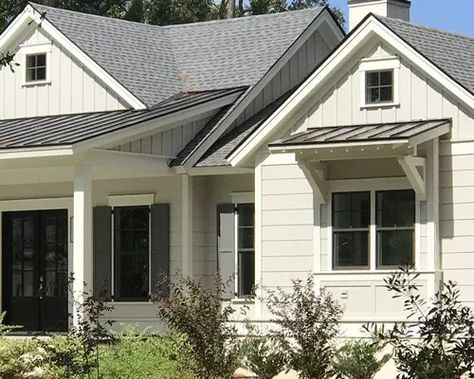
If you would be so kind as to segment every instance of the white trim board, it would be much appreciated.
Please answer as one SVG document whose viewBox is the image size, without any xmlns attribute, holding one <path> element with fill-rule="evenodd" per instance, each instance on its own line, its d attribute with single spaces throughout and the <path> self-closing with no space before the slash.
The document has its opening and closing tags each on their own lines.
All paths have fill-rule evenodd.
<svg viewBox="0 0 474 379">
<path fill-rule="evenodd" d="M 351 60 L 351 54 L 366 43 L 372 36 L 377 35 L 390 45 L 402 55 L 424 71 L 427 76 L 442 84 L 445 89 L 470 109 L 474 108 L 474 96 L 459 84 L 414 49 L 384 25 L 376 17 L 372 16 L 366 19 L 340 46 L 263 124 L 229 156 L 228 160 L 232 166 L 242 166 L 248 158 L 254 154 L 261 145 L 271 137 L 273 132 L 293 118 L 302 103 L 303 105 L 306 99 L 312 98 L 334 75 L 338 69 Z"/>
<path fill-rule="evenodd" d="M 340 42 L 344 37 L 344 33 L 338 27 L 327 9 L 324 9 L 313 21 L 307 28 L 293 43 L 260 80 L 258 83 L 248 89 L 223 117 L 217 126 L 194 150 L 183 165 L 188 168 L 194 166 L 199 159 L 228 128 L 264 88 L 281 68 L 288 62 L 295 53 L 314 32 L 325 22 L 334 33 L 334 35 Z"/>
<path fill-rule="evenodd" d="M 100 80 L 113 91 L 125 102 L 134 109 L 146 109 L 147 106 L 89 56 L 68 38 L 58 29 L 45 18 L 29 3 L 22 12 L 14 20 L 0 37 L 0 51 L 4 51 L 9 42 L 17 36 L 32 22 L 38 25 L 63 47 L 82 64 L 86 67 Z"/>
</svg>

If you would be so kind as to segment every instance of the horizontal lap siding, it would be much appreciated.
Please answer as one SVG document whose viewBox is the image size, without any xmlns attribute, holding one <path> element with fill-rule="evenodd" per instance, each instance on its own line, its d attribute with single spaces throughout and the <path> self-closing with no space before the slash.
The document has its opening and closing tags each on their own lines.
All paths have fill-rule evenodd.
<svg viewBox="0 0 474 379">
<path fill-rule="evenodd" d="M 312 190 L 303 173 L 295 162 L 293 155 L 289 154 L 278 162 L 268 160 L 262 165 L 262 287 L 291 286 L 291 279 L 306 277 L 307 273 L 314 269 L 314 256 L 313 195 Z"/>
<path fill-rule="evenodd" d="M 474 181 L 474 142 L 452 143 L 445 142 L 441 144 L 440 153 L 440 226 L 442 261 L 445 280 L 452 280 L 458 282 L 460 287 L 463 301 L 474 306 Z"/>
</svg>

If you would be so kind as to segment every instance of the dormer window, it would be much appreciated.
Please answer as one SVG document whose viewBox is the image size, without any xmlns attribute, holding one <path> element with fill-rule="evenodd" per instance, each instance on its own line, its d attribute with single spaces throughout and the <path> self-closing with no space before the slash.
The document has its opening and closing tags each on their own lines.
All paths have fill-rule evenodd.
<svg viewBox="0 0 474 379">
<path fill-rule="evenodd" d="M 27 83 L 39 82 L 43 82 L 47 80 L 47 53 L 41 53 L 39 54 L 30 54 L 26 56 L 26 79 L 25 77 Z"/>
<path fill-rule="evenodd" d="M 384 71 L 366 72 L 366 104 L 393 103 L 393 70 L 382 70 Z"/>
</svg>

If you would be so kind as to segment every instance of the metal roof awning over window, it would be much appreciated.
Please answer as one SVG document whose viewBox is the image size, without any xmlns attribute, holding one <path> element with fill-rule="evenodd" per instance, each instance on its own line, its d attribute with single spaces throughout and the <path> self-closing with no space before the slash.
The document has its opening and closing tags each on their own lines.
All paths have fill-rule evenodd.
<svg viewBox="0 0 474 379">
<path fill-rule="evenodd" d="M 407 145 L 412 147 L 450 132 L 451 119 L 443 119 L 441 120 L 415 121 L 411 122 L 345 126 L 329 127 L 311 128 L 304 132 L 298 133 L 274 142 L 269 145 L 271 151 L 317 149 L 323 149 L 327 148 L 334 149 L 352 147 L 386 145 Z"/>
<path fill-rule="evenodd" d="M 306 131 L 298 133 L 269 144 L 270 151 L 275 153 L 294 152 L 298 164 L 322 203 L 327 202 L 327 161 L 351 159 L 375 159 L 383 157 L 391 157 L 396 158 L 412 187 L 420 200 L 425 200 L 427 191 L 426 159 L 434 159 L 438 152 L 431 149 L 431 155 L 427 156 L 425 147 L 420 147 L 424 151 L 420 156 L 418 146 L 426 142 L 433 141 L 437 138 L 450 132 L 451 124 L 451 119 L 442 119 L 440 120 L 432 120 L 351 126 L 346 126 L 311 128 Z"/>
</svg>

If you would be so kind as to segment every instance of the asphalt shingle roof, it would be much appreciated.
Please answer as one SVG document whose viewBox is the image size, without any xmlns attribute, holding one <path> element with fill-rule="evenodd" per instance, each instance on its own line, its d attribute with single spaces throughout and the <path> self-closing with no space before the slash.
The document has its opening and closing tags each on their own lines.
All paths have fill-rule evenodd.
<svg viewBox="0 0 474 379">
<path fill-rule="evenodd" d="M 474 94 L 474 38 L 462 35 L 439 30 L 418 25 L 396 19 L 376 16 L 381 22 L 442 70 L 470 92 Z"/>
<path fill-rule="evenodd" d="M 322 8 L 197 23 L 167 26 L 163 27 L 132 22 L 33 4 L 35 9 L 42 13 L 46 12 L 45 18 L 130 91 L 149 107 L 181 91 L 201 91 L 254 85 L 280 57 L 321 12 Z"/>
<path fill-rule="evenodd" d="M 155 120 L 167 115 L 180 112 L 185 109 L 230 95 L 235 94 L 239 95 L 245 90 L 241 88 L 234 89 L 198 92 L 194 93 L 181 93 L 172 97 L 150 109 L 140 110 L 128 110 L 48 116 L 5 120 L 0 120 L 0 149 L 62 145 L 70 145 L 123 129 L 130 128 L 147 121 Z"/>
</svg>

